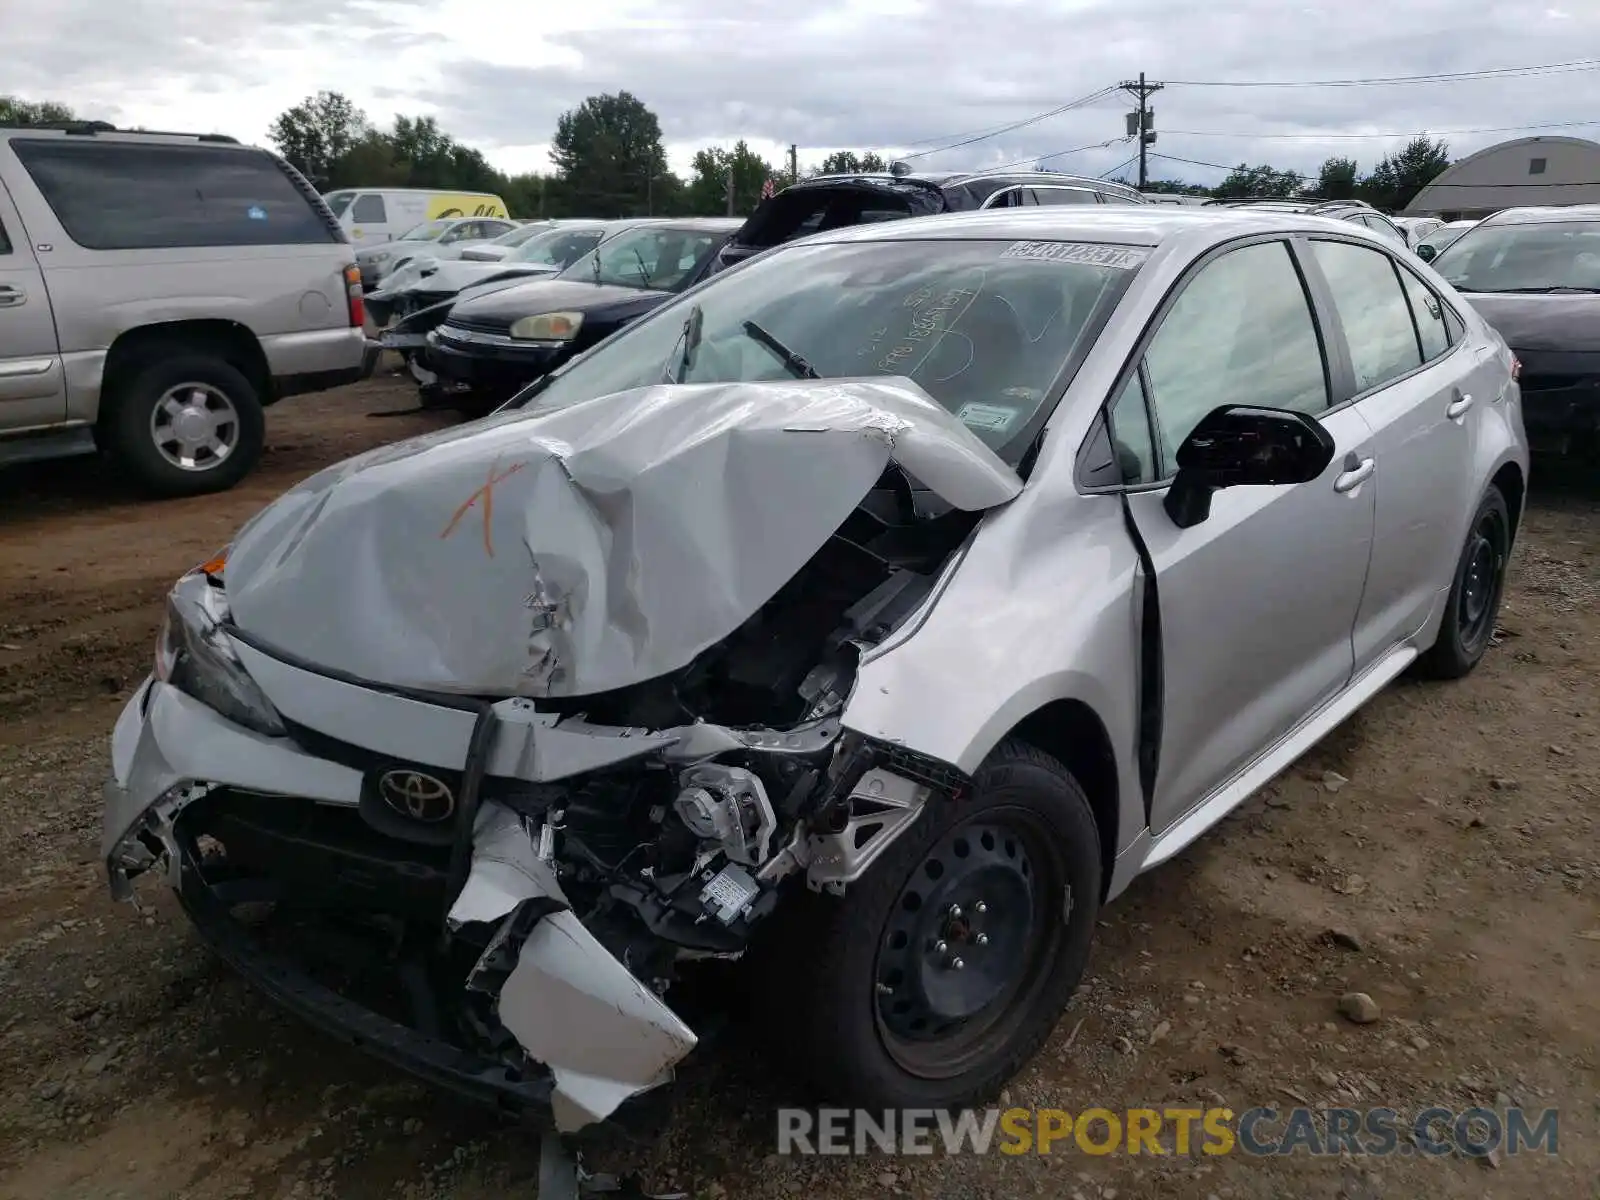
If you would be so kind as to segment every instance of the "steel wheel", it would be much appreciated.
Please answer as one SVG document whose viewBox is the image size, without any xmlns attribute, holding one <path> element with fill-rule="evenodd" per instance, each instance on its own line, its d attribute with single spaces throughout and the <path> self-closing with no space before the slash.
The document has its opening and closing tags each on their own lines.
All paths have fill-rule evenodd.
<svg viewBox="0 0 1600 1200">
<path fill-rule="evenodd" d="M 1475 650 L 1491 636 L 1504 569 L 1509 538 L 1503 512 L 1491 507 L 1483 510 L 1469 538 L 1466 550 L 1466 566 L 1456 615 L 1460 642 L 1469 652 Z"/>
<path fill-rule="evenodd" d="M 1031 1006 L 1070 916 L 1072 902 L 1059 852 L 1036 815 L 1019 807 L 992 808 L 951 829 L 931 848 L 904 883 L 881 933 L 874 980 L 876 1026 L 884 1049 L 902 1070 L 925 1079 L 954 1078 L 990 1053 Z M 1058 916 L 1048 910 L 1065 896 L 1065 911 Z"/>
<path fill-rule="evenodd" d="M 151 411 L 149 425 L 152 441 L 157 451 L 166 462 L 183 471 L 198 472 L 216 469 L 235 451 L 240 437 L 240 419 L 233 402 L 221 389 L 208 383 L 186 382 L 167 389 L 159 398 Z"/>
</svg>

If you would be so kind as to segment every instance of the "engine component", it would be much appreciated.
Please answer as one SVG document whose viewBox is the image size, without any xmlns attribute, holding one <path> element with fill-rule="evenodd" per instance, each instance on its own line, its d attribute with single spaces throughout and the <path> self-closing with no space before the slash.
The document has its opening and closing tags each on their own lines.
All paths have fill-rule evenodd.
<svg viewBox="0 0 1600 1200">
<path fill-rule="evenodd" d="M 888 847 L 920 815 L 930 790 L 926 786 L 879 767 L 867 771 L 851 791 L 848 810 L 839 829 L 811 835 L 808 842 L 807 885 L 813 890 L 841 891 L 846 884 L 856 881 Z"/>
<path fill-rule="evenodd" d="M 776 815 L 760 778 L 747 769 L 714 763 L 707 763 L 685 769 L 679 776 L 680 791 L 673 808 L 686 827 L 703 840 L 717 842 L 731 861 L 749 866 L 759 866 L 769 855 L 771 838 L 777 827 Z"/>
<path fill-rule="evenodd" d="M 729 863 L 709 881 L 700 893 L 700 900 L 721 924 L 730 925 L 741 916 L 761 891 L 760 885 L 743 868 Z"/>
</svg>

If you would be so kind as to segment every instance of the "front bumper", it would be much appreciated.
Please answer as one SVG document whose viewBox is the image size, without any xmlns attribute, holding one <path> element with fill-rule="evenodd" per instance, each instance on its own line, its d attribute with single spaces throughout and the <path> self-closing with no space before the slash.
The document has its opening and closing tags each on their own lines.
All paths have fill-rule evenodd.
<svg viewBox="0 0 1600 1200">
<path fill-rule="evenodd" d="M 367 818 L 372 773 L 236 726 L 175 688 L 150 679 L 128 702 L 112 734 L 112 777 L 105 785 L 103 848 L 114 896 L 132 895 L 131 877 L 145 870 L 162 872 L 201 935 L 223 959 L 280 1004 L 316 1026 L 438 1086 L 503 1109 L 548 1113 L 564 1132 L 609 1119 L 665 1082 L 698 1040 L 678 1016 L 605 948 L 571 909 L 553 869 L 540 858 L 527 821 L 493 798 L 461 809 L 469 827 L 446 832 L 454 845 L 405 843 Z M 353 950 L 330 971 L 342 981 L 348 969 L 359 988 L 335 984 L 300 928 L 323 929 L 366 954 L 375 941 L 385 946 L 368 966 Z M 271 922 L 253 927 L 234 915 L 241 904 L 274 905 Z M 381 1003 L 367 999 L 375 986 L 386 992 Z M 465 758 L 484 752 L 475 736 Z"/>
<path fill-rule="evenodd" d="M 513 345 L 508 338 L 489 341 L 490 335 L 482 335 L 470 341 L 461 341 L 461 335 L 448 336 L 442 326 L 428 342 L 430 367 L 444 379 L 483 391 L 513 393 L 559 366 L 574 352 L 573 344 L 534 342 Z"/>
<path fill-rule="evenodd" d="M 1600 354 L 1580 352 L 1525 351 L 1513 348 L 1522 365 L 1520 382 L 1524 423 L 1530 434 L 1548 437 L 1600 432 Z"/>
</svg>

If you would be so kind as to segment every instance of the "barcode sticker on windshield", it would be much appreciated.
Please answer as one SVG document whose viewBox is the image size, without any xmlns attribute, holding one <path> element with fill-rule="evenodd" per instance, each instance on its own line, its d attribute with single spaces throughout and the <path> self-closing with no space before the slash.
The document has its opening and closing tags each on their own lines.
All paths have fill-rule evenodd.
<svg viewBox="0 0 1600 1200">
<path fill-rule="evenodd" d="M 1126 270 L 1134 269 L 1144 263 L 1150 254 L 1149 248 L 1120 246 L 1095 243 L 1040 241 L 1019 241 L 1011 244 L 1001 253 L 1000 258 L 1021 259 L 1060 263 L 1074 263 Z"/>
<path fill-rule="evenodd" d="M 986 432 L 1003 433 L 1012 425 L 1018 414 L 1017 409 L 994 406 L 977 403 L 969 403 L 961 408 L 956 416 L 970 428 Z"/>
</svg>

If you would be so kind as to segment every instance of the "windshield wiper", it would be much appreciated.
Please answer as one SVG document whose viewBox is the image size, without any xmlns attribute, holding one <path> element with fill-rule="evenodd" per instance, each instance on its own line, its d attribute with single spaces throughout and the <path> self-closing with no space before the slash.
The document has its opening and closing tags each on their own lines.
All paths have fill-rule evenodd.
<svg viewBox="0 0 1600 1200">
<path fill-rule="evenodd" d="M 1555 285 L 1553 286 L 1525 287 L 1500 289 L 1507 294 L 1589 294 L 1600 293 L 1600 288 L 1578 286 L 1574 285 Z"/>
<path fill-rule="evenodd" d="M 635 247 L 632 252 L 640 268 L 642 282 L 648 288 L 650 281 L 650 271 L 638 250 Z"/>
<path fill-rule="evenodd" d="M 810 362 L 777 339 L 772 333 L 753 320 L 746 320 L 741 324 L 745 333 L 773 353 L 789 373 L 799 379 L 816 379 L 821 378 L 820 374 Z"/>
<path fill-rule="evenodd" d="M 686 376 L 692 365 L 694 357 L 700 343 L 703 325 L 703 313 L 699 304 L 693 304 L 668 357 L 668 364 L 663 367 L 662 381 L 669 384 L 681 382 Z M 672 352 L 681 343 L 683 348 L 674 372 L 672 365 Z"/>
</svg>

